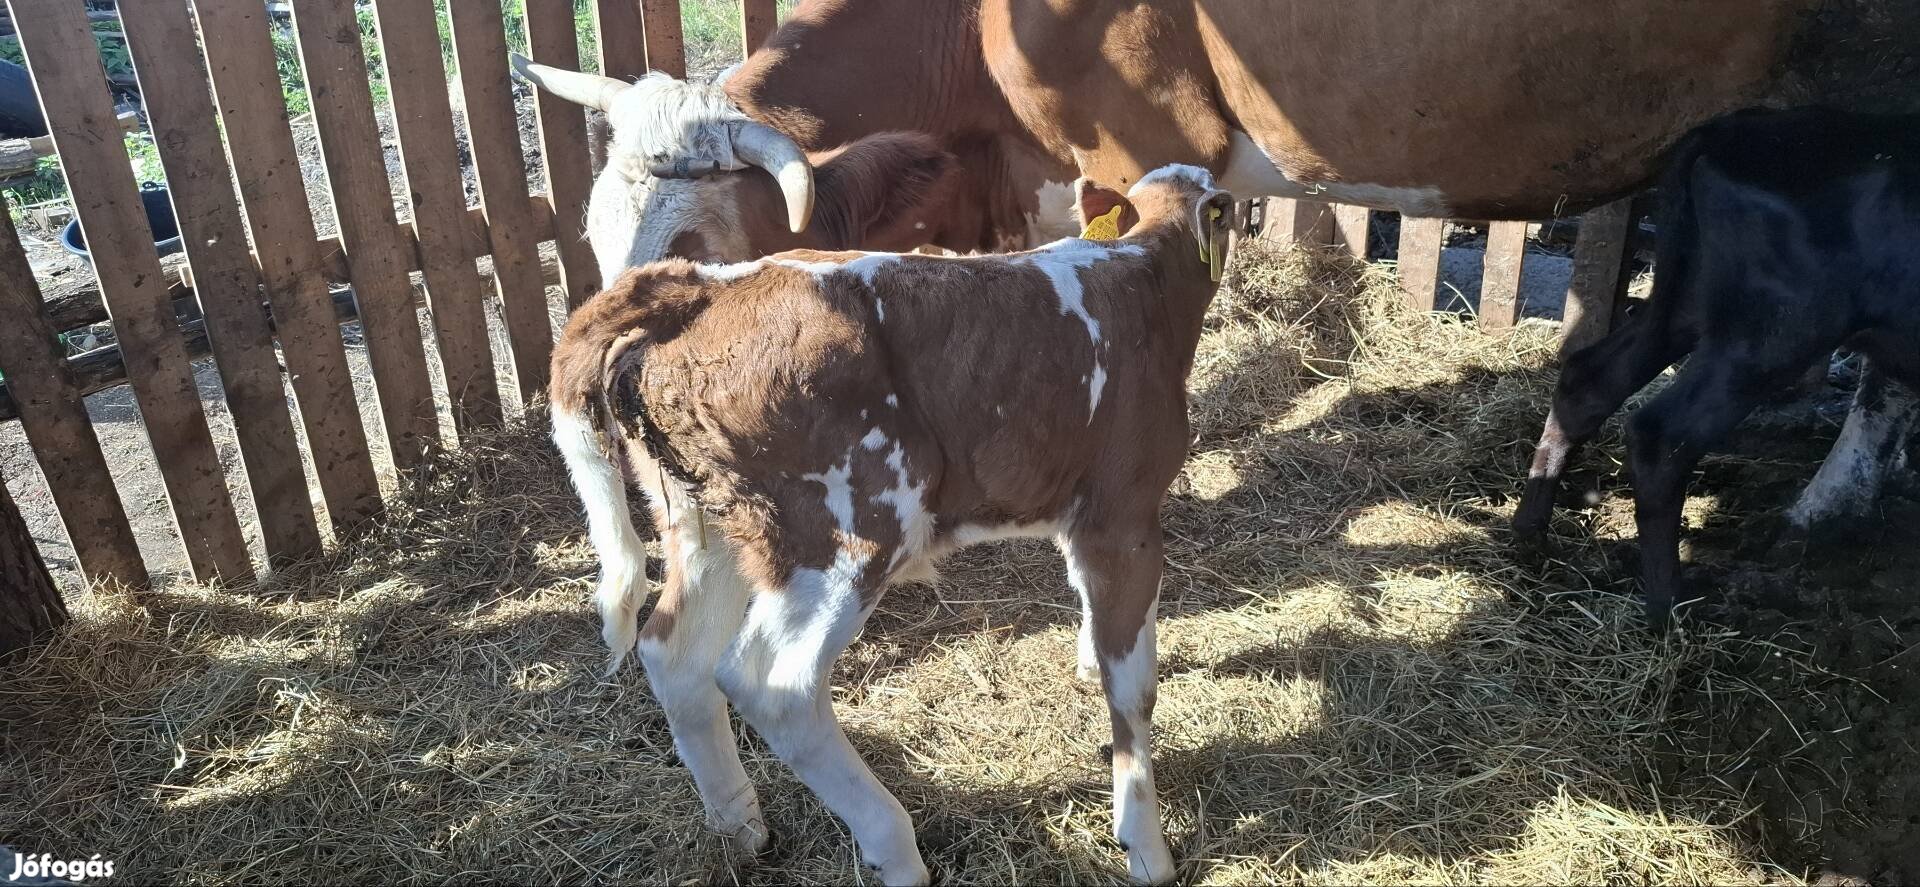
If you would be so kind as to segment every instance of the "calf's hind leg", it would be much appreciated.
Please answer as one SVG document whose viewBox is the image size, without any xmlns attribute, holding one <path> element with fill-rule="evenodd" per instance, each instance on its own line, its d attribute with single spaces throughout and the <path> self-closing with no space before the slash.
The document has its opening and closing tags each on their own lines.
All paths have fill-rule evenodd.
<svg viewBox="0 0 1920 887">
<path fill-rule="evenodd" d="M 1135 881 L 1154 884 L 1170 882 L 1176 873 L 1162 827 L 1153 775 L 1150 734 L 1157 682 L 1156 613 L 1164 553 L 1158 521 L 1146 520 L 1124 529 L 1075 527 L 1062 546 L 1076 584 L 1083 584 L 1093 625 L 1092 638 L 1109 707 L 1113 737 L 1113 809 L 1115 837 L 1128 854 L 1129 873 Z"/>
<path fill-rule="evenodd" d="M 1635 494 L 1635 513 L 1648 618 L 1655 631 L 1664 631 L 1680 583 L 1678 538 L 1687 484 L 1695 464 L 1761 402 L 1770 391 L 1788 383 L 1814 357 L 1815 347 L 1770 356 L 1760 348 L 1743 348 L 1736 352 L 1705 349 L 1695 354 L 1670 387 L 1634 416 L 1629 425 L 1629 456 Z"/>
<path fill-rule="evenodd" d="M 722 654 L 737 632 L 748 601 L 749 585 L 740 572 L 737 552 L 710 520 L 702 521 L 688 513 L 688 500 L 684 497 L 673 515 L 679 521 L 662 529 L 667 564 L 661 597 L 642 630 L 637 645 L 650 684 L 665 713 L 680 758 L 688 768 L 705 807 L 709 826 L 748 853 L 758 853 L 769 840 L 757 795 L 743 767 L 715 671 Z"/>
<path fill-rule="evenodd" d="M 858 555 L 843 549 L 828 569 L 796 569 L 786 587 L 761 590 L 754 598 L 743 628 L 722 661 L 718 678 L 729 699 L 774 751 L 849 829 L 866 863 L 886 885 L 927 884 L 930 875 L 917 849 L 912 821 L 900 802 L 883 787 L 852 746 L 835 718 L 828 676 L 832 663 L 855 637 L 877 601 L 879 589 L 864 581 L 867 563 L 886 563 L 887 551 Z"/>
<path fill-rule="evenodd" d="M 1560 480 L 1582 445 L 1596 435 L 1603 424 L 1632 395 L 1685 353 L 1683 348 L 1672 343 L 1669 331 L 1661 317 L 1644 315 L 1609 336 L 1566 357 L 1558 380 L 1554 403 L 1546 419 L 1513 524 L 1516 541 L 1525 548 L 1543 544 Z"/>
</svg>

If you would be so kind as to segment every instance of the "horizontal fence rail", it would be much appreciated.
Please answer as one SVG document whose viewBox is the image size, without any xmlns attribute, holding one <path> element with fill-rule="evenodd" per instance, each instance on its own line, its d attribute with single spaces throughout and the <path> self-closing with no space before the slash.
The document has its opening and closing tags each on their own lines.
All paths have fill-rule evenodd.
<svg viewBox="0 0 1920 887">
<path fill-rule="evenodd" d="M 91 13 L 75 0 L 5 0 L 53 133 L 0 144 L 0 160 L 30 172 L 45 153 L 57 152 L 96 271 L 91 281 L 41 285 L 10 219 L 0 226 L 0 421 L 20 420 L 84 576 L 140 588 L 153 581 L 81 398 L 115 386 L 130 385 L 154 453 L 183 557 L 196 578 L 243 581 L 253 574 L 255 546 L 269 567 L 305 559 L 382 512 L 382 471 L 406 471 L 436 449 L 503 422 L 509 401 L 528 402 L 543 389 L 555 331 L 549 315 L 582 302 L 602 285 L 582 228 L 591 175 L 584 109 L 540 92 L 532 97 L 542 191 L 530 187 L 509 44 L 545 63 L 631 79 L 650 69 L 686 76 L 686 34 L 676 0 L 525 0 L 523 18 L 510 19 L 501 0 L 396 0 L 142 0 Z M 1624 200 L 1581 218 L 1565 315 L 1568 342 L 1591 341 L 1614 320 L 1632 248 L 1634 208 Z M 1335 247 L 1366 258 L 1371 214 L 1363 208 L 1278 198 L 1265 201 L 1263 236 Z M 1520 320 L 1528 227 L 1522 222 L 1489 225 L 1478 323 L 1494 332 Z M 159 155 L 185 256 L 159 260 L 120 133 L 144 125 Z M 1426 311 L 1438 306 L 1445 220 L 1401 219 L 1398 273 L 1408 305 Z M 192 360 L 211 356 L 232 422 L 239 464 L 224 468 L 192 374 Z M 740 0 L 737 28 L 746 53 L 762 46 L 779 22 L 777 0 Z M 118 19 L 132 57 L 131 74 L 104 69 L 89 21 Z M 310 192 L 298 149 L 303 125 L 317 138 L 325 185 Z M 275 41 L 294 47 L 305 102 L 293 107 Z M 69 355 L 64 338 L 107 322 L 113 343 Z M 358 379 L 340 324 L 359 323 L 371 378 Z M 116 111 L 111 90 L 138 90 L 143 114 Z M 396 142 L 399 182 L 392 179 L 382 137 Z M 322 237 L 315 212 L 334 214 L 338 233 Z M 450 416 L 453 437 L 442 439 L 441 413 Z"/>
</svg>

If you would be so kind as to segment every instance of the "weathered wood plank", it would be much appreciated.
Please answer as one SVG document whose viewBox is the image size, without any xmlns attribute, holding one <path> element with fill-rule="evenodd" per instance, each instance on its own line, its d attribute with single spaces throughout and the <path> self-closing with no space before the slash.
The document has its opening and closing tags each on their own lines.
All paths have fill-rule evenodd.
<svg viewBox="0 0 1920 887">
<path fill-rule="evenodd" d="M 1478 323 L 1482 330 L 1497 331 L 1509 329 L 1519 322 L 1523 307 L 1520 295 L 1528 223 L 1516 221 L 1497 221 L 1490 224 L 1483 264 L 1483 274 L 1478 311 Z"/>
<path fill-rule="evenodd" d="M 438 348 L 457 432 L 464 436 L 473 428 L 498 426 L 503 418 L 484 310 L 485 284 L 474 263 L 464 211 L 466 206 L 447 84 L 440 58 L 438 29 L 433 6 L 412 0 L 375 0 L 375 14 L 411 203 L 418 262 L 425 281 Z"/>
<path fill-rule="evenodd" d="M 594 5 L 600 68 L 603 75 L 623 80 L 630 80 L 646 73 L 646 44 L 640 9 L 640 0 L 596 0 Z"/>
<path fill-rule="evenodd" d="M 778 12 L 776 0 L 741 0 L 741 29 L 743 40 L 743 56 L 749 56 L 762 46 L 778 25 Z"/>
<path fill-rule="evenodd" d="M 497 285 L 522 402 L 544 389 L 553 340 L 544 287 L 539 280 L 538 233 L 552 230 L 551 223 L 529 211 L 524 161 L 519 142 L 501 10 L 496 0 L 450 0 L 449 11 L 475 168 L 487 221 Z"/>
<path fill-rule="evenodd" d="M 381 510 L 380 494 L 324 272 L 323 259 L 306 196 L 271 44 L 269 12 L 256 0 L 195 0 L 194 9 L 234 170 L 252 242 L 263 275 L 275 325 L 329 519 L 337 534 L 347 534 Z"/>
<path fill-rule="evenodd" d="M 1402 216 L 1398 252 L 1398 278 L 1407 306 L 1416 312 L 1427 312 L 1435 309 L 1445 224 L 1444 219 L 1419 219 Z"/>
<path fill-rule="evenodd" d="M 678 78 L 686 77 L 684 37 L 680 6 L 678 0 L 641 0 L 647 63 L 649 70 L 661 71 Z"/>
<path fill-rule="evenodd" d="M 251 562 L 184 349 L 173 327 L 170 299 L 128 158 L 114 122 L 115 114 L 97 49 L 82 8 L 64 0 L 8 0 L 51 133 L 59 149 L 65 176 L 87 242 L 94 246 L 91 257 L 122 348 L 132 369 L 131 380 L 162 479 L 194 575 L 202 580 L 246 581 L 252 574 Z"/>
<path fill-rule="evenodd" d="M 117 346 L 110 345 L 91 350 L 67 360 L 67 366 L 80 386 L 83 395 L 126 383 L 126 371 Z M 202 320 L 182 321 L 180 327 L 189 356 L 198 357 L 211 353 Z M 330 292 L 336 318 L 341 324 L 357 318 L 353 292 L 348 286 Z M 0 422 L 19 418 L 19 411 L 4 380 L 0 380 Z M 542 272 L 545 286 L 558 285 L 557 262 L 543 261 Z M 184 291 L 189 301 L 194 297 L 189 286 Z M 416 295 L 415 305 L 425 305 L 425 300 Z"/>
<path fill-rule="evenodd" d="M 1567 353 L 1598 340 L 1609 331 L 1615 306 L 1623 297 L 1627 280 L 1623 270 L 1631 252 L 1627 251 L 1629 229 L 1632 222 L 1632 198 L 1627 198 L 1596 208 L 1583 215 L 1574 251 L 1572 276 L 1566 298 L 1562 330 L 1562 352 Z"/>
<path fill-rule="evenodd" d="M 408 263 L 395 232 L 397 223 L 352 0 L 294 0 L 294 25 L 327 177 L 354 283 L 377 400 L 395 468 L 413 469 L 441 442 L 418 316 L 409 297 Z"/>
<path fill-rule="evenodd" d="M 553 206 L 553 234 L 562 264 L 563 287 L 570 307 L 576 307 L 600 290 L 597 264 L 585 236 L 585 212 L 591 181 L 584 108 L 541 89 L 534 91 L 543 158 L 547 174 L 548 190 Z M 580 67 L 571 0 L 527 0 L 525 20 L 532 59 L 570 71 Z"/>
<path fill-rule="evenodd" d="M 285 564 L 319 554 L 321 542 L 271 333 L 260 299 L 261 280 L 248 245 L 222 149 L 204 63 L 192 49 L 196 36 L 185 0 L 148 0 L 122 9 L 133 59 L 187 255 L 196 279 L 200 308 L 211 330 L 211 342 L 270 564 Z"/>
<path fill-rule="evenodd" d="M 0 199 L 0 311 L 9 321 L 0 324 L 0 369 L 16 401 L 25 434 L 34 453 L 85 577 L 92 581 L 112 581 L 134 589 L 148 587 L 149 578 L 119 496 L 75 382 L 68 373 L 57 336 L 40 309 L 40 293 L 4 201 Z"/>
<path fill-rule="evenodd" d="M 1328 245 L 1334 243 L 1333 205 L 1318 201 L 1287 198 L 1268 198 L 1262 236 L 1272 240 L 1317 245 Z"/>
<path fill-rule="evenodd" d="M 1340 204 L 1334 206 L 1333 219 L 1333 244 L 1357 259 L 1364 261 L 1367 257 L 1370 218 L 1370 211 L 1368 207 Z"/>
</svg>

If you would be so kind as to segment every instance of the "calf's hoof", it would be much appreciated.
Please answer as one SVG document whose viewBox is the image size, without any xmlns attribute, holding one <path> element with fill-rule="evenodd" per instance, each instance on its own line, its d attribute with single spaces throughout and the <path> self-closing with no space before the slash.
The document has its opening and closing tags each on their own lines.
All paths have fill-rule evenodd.
<svg viewBox="0 0 1920 887">
<path fill-rule="evenodd" d="M 770 832 L 756 805 L 743 818 L 726 820 L 709 820 L 709 827 L 726 837 L 728 844 L 735 852 L 749 856 L 757 856 L 766 850 L 770 841 Z"/>
<path fill-rule="evenodd" d="M 1126 847 L 1130 878 L 1134 883 L 1152 885 L 1168 884 L 1174 880 L 1175 870 L 1172 857 L 1163 836 L 1155 835 L 1152 840 L 1140 842 Z"/>
<path fill-rule="evenodd" d="M 888 887 L 922 887 L 931 883 L 930 872 L 919 859 L 882 866 L 869 862 L 865 865 L 873 877 Z"/>
</svg>

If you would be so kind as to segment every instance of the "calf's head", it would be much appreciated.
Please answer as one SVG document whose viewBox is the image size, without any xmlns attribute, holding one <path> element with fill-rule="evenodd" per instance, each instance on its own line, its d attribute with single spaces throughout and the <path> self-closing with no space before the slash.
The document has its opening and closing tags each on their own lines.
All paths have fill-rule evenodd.
<svg viewBox="0 0 1920 887">
<path fill-rule="evenodd" d="M 679 80 L 655 71 L 633 83 L 533 63 L 517 53 L 512 62 L 522 76 L 554 95 L 606 113 L 612 133 L 605 167 L 595 182 L 589 204 L 587 230 L 603 279 L 614 280 L 622 269 L 671 256 L 711 262 L 736 262 L 794 248 L 908 250 L 926 243 L 935 213 L 952 200 L 961 176 L 956 159 L 928 136 L 900 132 L 875 134 L 832 151 L 807 154 L 789 137 L 739 111 L 716 84 Z"/>
<path fill-rule="evenodd" d="M 1076 183 L 1077 204 L 1088 239 L 1114 239 L 1142 226 L 1189 232 L 1196 243 L 1199 258 L 1210 265 L 1212 279 L 1219 282 L 1227 254 L 1230 232 L 1235 220 L 1235 203 L 1231 194 L 1216 187 L 1212 174 L 1203 168 L 1180 164 L 1171 164 L 1148 172 L 1123 195 L 1084 177 Z"/>
</svg>

